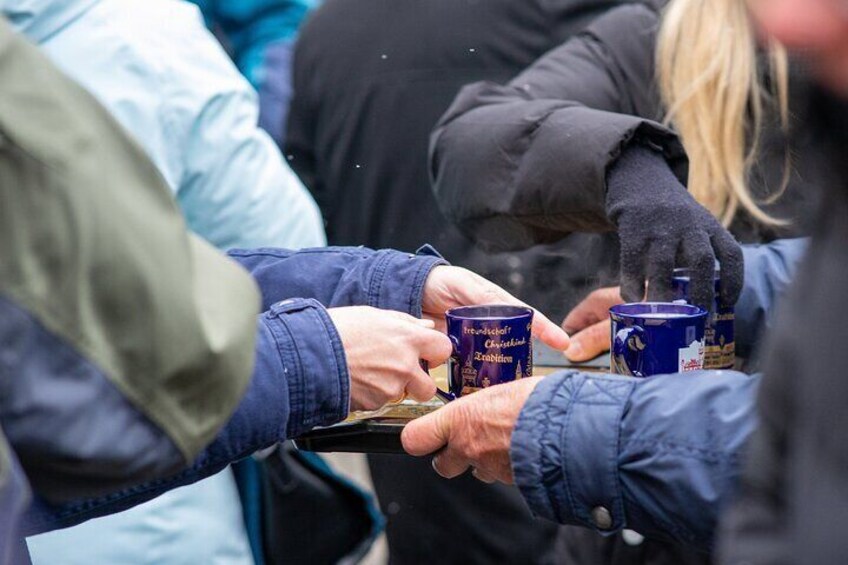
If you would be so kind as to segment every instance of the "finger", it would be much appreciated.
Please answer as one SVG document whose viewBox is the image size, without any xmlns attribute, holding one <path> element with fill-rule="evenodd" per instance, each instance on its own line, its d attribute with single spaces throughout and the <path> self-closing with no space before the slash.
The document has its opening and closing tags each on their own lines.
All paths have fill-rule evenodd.
<svg viewBox="0 0 848 565">
<path fill-rule="evenodd" d="M 462 456 L 449 446 L 433 457 L 432 464 L 435 471 L 441 476 L 448 479 L 454 478 L 463 474 L 471 466 L 469 460 Z"/>
<path fill-rule="evenodd" d="M 435 411 L 413 420 L 405 425 L 401 434 L 401 440 L 404 450 L 412 456 L 422 456 L 439 450 L 447 443 L 450 433 L 451 406 L 448 405 Z"/>
<path fill-rule="evenodd" d="M 432 329 L 422 329 L 417 331 L 414 339 L 414 343 L 418 351 L 418 358 L 426 360 L 434 367 L 444 363 L 451 354 L 453 350 L 451 342 L 446 334 Z"/>
<path fill-rule="evenodd" d="M 472 476 L 481 481 L 489 484 L 493 483 L 497 480 L 493 475 L 489 474 L 482 470 L 478 467 L 472 467 Z"/>
<path fill-rule="evenodd" d="M 608 317 L 607 319 L 592 325 L 571 337 L 571 346 L 564 352 L 569 360 L 576 362 L 586 361 L 596 357 L 610 348 L 610 321 Z"/>
<path fill-rule="evenodd" d="M 500 303 L 533 308 L 534 312 L 533 322 L 531 331 L 532 335 L 550 347 L 561 351 L 569 346 L 569 338 L 565 331 L 539 311 L 513 296 L 502 288 L 481 277 L 474 275 L 478 283 L 473 297 L 469 297 L 478 304 L 495 303 Z"/>
<path fill-rule="evenodd" d="M 621 295 L 626 302 L 637 302 L 642 301 L 645 295 L 645 254 L 647 245 L 646 242 L 633 242 L 629 245 L 625 245 L 622 241 L 621 256 Z"/>
<path fill-rule="evenodd" d="M 425 402 L 431 399 L 436 393 L 436 386 L 431 376 L 427 373 L 421 370 L 417 370 L 406 386 L 406 394 L 410 397 L 421 402 Z"/>
<path fill-rule="evenodd" d="M 464 271 L 464 279 L 469 282 L 460 287 L 452 289 L 456 303 L 451 306 L 497 304 L 507 304 L 526 307 L 530 306 L 513 296 L 505 290 L 484 278 L 469 271 Z M 531 334 L 550 347 L 561 351 L 568 347 L 569 342 L 568 336 L 562 328 L 552 322 L 538 310 L 534 309 L 534 317 Z"/>
<path fill-rule="evenodd" d="M 434 329 L 443 333 L 447 332 L 447 324 L 444 315 L 436 316 L 428 314 L 424 314 L 425 318 L 433 322 L 434 324 Z"/>
<path fill-rule="evenodd" d="M 371 308 L 372 311 L 375 311 L 384 316 L 390 317 L 401 321 L 411 323 L 417 326 L 431 327 L 432 320 L 417 318 L 404 312 L 393 310 L 385 309 Z"/>
<path fill-rule="evenodd" d="M 534 314 L 531 333 L 542 342 L 553 349 L 560 351 L 564 350 L 569 347 L 570 341 L 568 334 L 560 327 L 552 322 L 542 313 L 534 309 Z"/>
<path fill-rule="evenodd" d="M 563 329 L 570 334 L 575 333 L 607 318 L 609 314 L 609 308 L 614 305 L 622 303 L 619 287 L 608 287 L 595 290 L 588 295 L 575 307 L 568 314 L 562 324 Z"/>
<path fill-rule="evenodd" d="M 712 243 L 720 264 L 720 290 L 722 305 L 731 306 L 735 304 L 739 297 L 744 284 L 744 257 L 739 243 L 725 229 L 713 235 Z"/>
<path fill-rule="evenodd" d="M 697 230 L 685 238 L 681 244 L 680 253 L 681 263 L 690 269 L 689 302 L 708 310 L 712 310 L 715 282 L 714 278 L 715 268 L 715 259 L 709 238 L 706 233 Z"/>
<path fill-rule="evenodd" d="M 677 247 L 677 241 L 657 241 L 650 247 L 647 271 L 648 280 L 647 297 L 649 301 L 667 302 L 673 297 L 672 287 L 672 279 Z"/>
</svg>

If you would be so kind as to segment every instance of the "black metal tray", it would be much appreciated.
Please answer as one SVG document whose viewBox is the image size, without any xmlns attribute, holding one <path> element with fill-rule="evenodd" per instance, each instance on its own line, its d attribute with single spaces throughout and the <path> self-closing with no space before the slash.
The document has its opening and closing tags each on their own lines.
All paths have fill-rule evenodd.
<svg viewBox="0 0 848 565">
<path fill-rule="evenodd" d="M 349 452 L 362 453 L 405 454 L 400 439 L 400 435 L 406 423 L 422 415 L 437 409 L 443 404 L 440 400 L 421 404 L 406 401 L 372 417 L 365 416 L 360 419 L 351 419 L 328 427 L 316 428 L 294 439 L 294 443 L 299 449 L 317 452 Z M 564 368 L 569 368 L 594 372 L 608 372 L 609 354 L 604 354 L 585 363 L 577 364 L 571 363 L 560 352 L 554 351 L 538 343 L 534 343 L 534 365 L 545 373 Z"/>
<path fill-rule="evenodd" d="M 293 440 L 298 449 L 316 452 L 345 452 L 387 454 L 404 454 L 400 438 L 404 425 L 410 420 L 392 419 L 371 419 L 346 422 L 323 428 L 316 428 Z"/>
</svg>

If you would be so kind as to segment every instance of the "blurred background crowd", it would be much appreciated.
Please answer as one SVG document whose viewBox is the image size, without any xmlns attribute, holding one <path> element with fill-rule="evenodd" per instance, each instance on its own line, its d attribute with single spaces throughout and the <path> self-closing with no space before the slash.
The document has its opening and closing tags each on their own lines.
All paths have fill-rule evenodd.
<svg viewBox="0 0 848 565">
<path fill-rule="evenodd" d="M 710 273 L 719 260 L 728 287 L 743 287 L 742 251 L 781 244 L 812 235 L 820 221 L 821 188 L 845 183 L 826 138 L 815 134 L 817 90 L 810 65 L 753 25 L 752 3 L 739 0 L 192 0 L 0 0 L 7 25 L 100 102 L 150 159 L 175 198 L 190 230 L 217 248 L 312 248 L 326 245 L 414 251 L 429 242 L 450 264 L 469 268 L 560 323 L 593 291 L 608 289 L 621 302 L 649 298 L 668 299 L 662 280 L 679 263 Z M 282 443 L 130 509 L 27 539 L 35 564 L 92 563 L 467 563 L 662 565 L 712 563 L 716 556 L 673 540 L 650 539 L 628 529 L 608 535 L 535 517 L 516 486 L 480 482 L 467 473 L 449 482 L 433 472 L 429 459 L 388 454 L 319 458 Z M 608 347 L 608 327 L 593 330 L 585 320 L 564 326 L 573 338 L 569 358 L 586 361 Z M 772 324 L 768 320 L 740 347 L 739 367 L 760 368 L 760 332 Z M 848 21 L 844 1 L 816 0 L 830 5 Z"/>
</svg>

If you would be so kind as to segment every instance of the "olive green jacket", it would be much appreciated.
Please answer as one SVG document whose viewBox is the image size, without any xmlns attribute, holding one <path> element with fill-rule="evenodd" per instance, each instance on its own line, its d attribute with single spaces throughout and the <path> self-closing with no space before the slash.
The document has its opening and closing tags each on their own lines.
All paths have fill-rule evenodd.
<svg viewBox="0 0 848 565">
<path fill-rule="evenodd" d="M 93 98 L 57 70 L 0 17 L 0 423 L 37 493 L 63 498 L 76 488 L 91 492 L 127 481 L 168 473 L 189 461 L 211 440 L 233 412 L 252 374 L 259 296 L 253 280 L 242 268 L 188 232 L 163 180 L 143 152 Z M 150 453 L 171 449 L 173 456 L 165 465 Z"/>
</svg>

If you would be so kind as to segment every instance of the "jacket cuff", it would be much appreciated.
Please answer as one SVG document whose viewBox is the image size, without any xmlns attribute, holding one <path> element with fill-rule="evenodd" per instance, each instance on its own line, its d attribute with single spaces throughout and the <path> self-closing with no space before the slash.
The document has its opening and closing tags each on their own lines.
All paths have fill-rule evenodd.
<svg viewBox="0 0 848 565">
<path fill-rule="evenodd" d="M 368 292 L 368 304 L 377 308 L 400 311 L 421 318 L 424 285 L 430 273 L 436 266 L 449 264 L 430 246 L 425 244 L 416 254 L 404 253 L 392 250 L 384 250 L 376 252 L 381 256 L 374 265 Z"/>
<path fill-rule="evenodd" d="M 511 440 L 511 455 L 515 481 L 534 513 L 561 523 L 581 525 L 605 534 L 620 530 L 626 525 L 621 486 L 618 472 L 619 434 L 624 407 L 633 387 L 633 382 L 612 377 L 590 376 L 573 372 L 552 375 L 541 382 L 527 401 L 520 415 Z"/>
<path fill-rule="evenodd" d="M 297 436 L 316 426 L 335 423 L 347 417 L 349 406 L 350 383 L 346 359 L 340 337 L 325 308 L 315 299 L 289 299 L 274 304 L 263 316 L 263 321 L 274 337 L 286 379 L 290 409 L 286 430 L 281 430 L 280 439 Z"/>
</svg>

